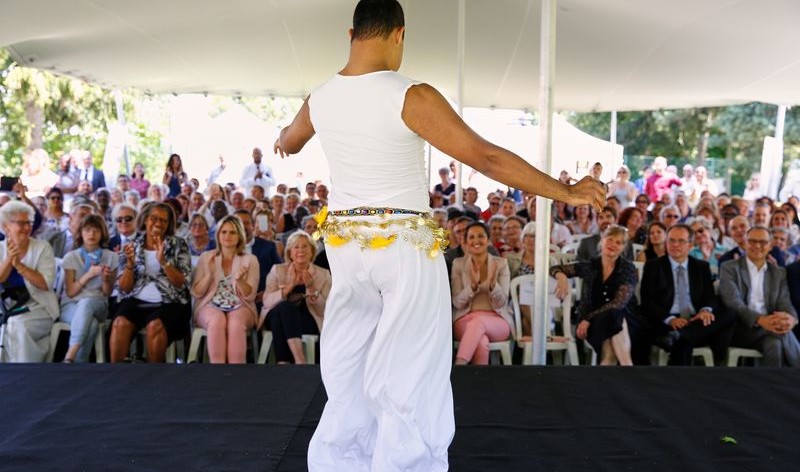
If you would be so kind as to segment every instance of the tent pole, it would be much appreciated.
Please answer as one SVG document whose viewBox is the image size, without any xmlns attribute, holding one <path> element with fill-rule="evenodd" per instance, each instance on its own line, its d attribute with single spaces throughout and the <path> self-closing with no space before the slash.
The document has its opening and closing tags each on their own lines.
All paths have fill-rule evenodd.
<svg viewBox="0 0 800 472">
<path fill-rule="evenodd" d="M 777 160 L 778 166 L 776 172 L 771 175 L 772 177 L 770 180 L 768 190 L 766 194 L 775 199 L 777 198 L 782 175 L 782 171 L 784 159 L 784 131 L 785 117 L 787 109 L 787 105 L 783 104 L 778 106 L 776 121 L 775 137 L 777 145 Z"/>
<path fill-rule="evenodd" d="M 552 143 L 553 87 L 555 76 L 555 55 L 557 0 L 542 0 L 540 42 L 539 112 L 539 134 L 537 167 L 547 174 L 551 174 L 552 158 Z M 547 295 L 549 288 L 549 251 L 551 227 L 551 200 L 538 197 L 536 203 L 536 226 L 535 251 L 537 255 L 535 264 L 534 299 L 532 327 L 532 356 L 531 363 L 535 365 L 546 365 L 546 328 L 549 322 L 549 299 Z"/>
<path fill-rule="evenodd" d="M 114 95 L 118 125 L 124 130 L 126 126 L 126 122 L 122 95 L 120 89 L 114 89 Z M 126 141 L 123 145 L 123 160 L 124 170 L 126 175 L 130 175 L 130 171 L 128 155 L 128 146 Z"/>
<path fill-rule="evenodd" d="M 617 127 L 618 119 L 616 110 L 611 111 L 610 132 L 610 142 L 616 145 L 617 141 Z"/>
<path fill-rule="evenodd" d="M 457 104 L 459 116 L 463 119 L 464 87 L 464 70 L 465 54 L 466 32 L 466 0 L 459 0 L 458 7 L 457 55 Z M 456 173 L 456 200 L 455 205 L 462 208 L 463 202 L 462 180 L 463 168 L 463 164 L 458 161 Z"/>
</svg>

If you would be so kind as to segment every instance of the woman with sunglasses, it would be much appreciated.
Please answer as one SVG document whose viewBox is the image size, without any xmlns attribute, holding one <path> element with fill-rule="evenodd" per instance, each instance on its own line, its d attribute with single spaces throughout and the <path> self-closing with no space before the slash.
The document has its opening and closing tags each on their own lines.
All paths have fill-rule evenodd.
<svg viewBox="0 0 800 472">
<path fill-rule="evenodd" d="M 630 180 L 630 169 L 625 165 L 623 165 L 618 169 L 616 179 L 609 183 L 608 188 L 607 197 L 614 196 L 620 201 L 620 207 L 623 209 L 630 206 L 636 197 L 637 191 L 636 187 Z"/>
<path fill-rule="evenodd" d="M 714 239 L 712 224 L 708 219 L 702 216 L 698 216 L 691 219 L 688 223 L 694 233 L 694 247 L 689 251 L 688 255 L 697 259 L 708 262 L 709 264 L 713 279 L 717 280 L 719 272 L 719 258 L 729 249 L 719 243 Z"/>
<path fill-rule="evenodd" d="M 47 207 L 44 216 L 44 223 L 41 227 L 63 232 L 68 226 L 69 222 L 69 216 L 64 210 L 64 195 L 61 189 L 54 187 L 46 193 Z"/>
</svg>

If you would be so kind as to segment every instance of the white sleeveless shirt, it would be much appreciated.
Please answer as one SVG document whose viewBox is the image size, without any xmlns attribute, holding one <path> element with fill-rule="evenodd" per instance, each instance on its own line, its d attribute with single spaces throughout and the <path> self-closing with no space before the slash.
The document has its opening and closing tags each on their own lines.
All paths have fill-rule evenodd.
<svg viewBox="0 0 800 472">
<path fill-rule="evenodd" d="M 416 82 L 392 71 L 380 71 L 357 76 L 336 75 L 312 91 L 309 98 L 310 119 L 321 143 L 330 167 L 331 189 L 328 206 L 330 210 L 344 210 L 363 206 L 400 208 L 426 212 L 430 211 L 424 159 L 424 141 L 406 126 L 401 117 L 406 91 Z"/>
</svg>

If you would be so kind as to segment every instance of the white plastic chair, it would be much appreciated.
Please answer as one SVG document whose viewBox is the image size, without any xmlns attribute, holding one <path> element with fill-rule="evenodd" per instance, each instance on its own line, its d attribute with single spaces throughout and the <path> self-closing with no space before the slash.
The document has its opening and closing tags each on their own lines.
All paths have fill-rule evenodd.
<svg viewBox="0 0 800 472">
<path fill-rule="evenodd" d="M 545 322 L 548 338 L 552 339 L 546 343 L 546 350 L 554 353 L 554 363 L 558 363 L 556 353 L 562 354 L 566 351 L 568 364 L 574 366 L 579 364 L 577 346 L 571 331 L 570 313 L 572 304 L 570 295 L 560 303 L 562 332 L 559 336 L 565 340 L 553 340 L 552 321 L 550 315 Z M 513 278 L 510 287 L 515 326 L 515 337 L 523 349 L 522 365 L 530 365 L 532 341 L 523 337 L 521 320 L 522 314 L 520 299 L 520 290 L 523 285 L 534 284 L 534 275 L 524 275 Z M 547 296 L 554 297 L 551 293 Z M 548 309 L 549 314 L 553 313 Z"/>
<path fill-rule="evenodd" d="M 727 365 L 730 367 L 736 367 L 739 365 L 739 361 L 744 358 L 752 358 L 757 365 L 760 361 L 763 357 L 762 353 L 756 350 L 752 349 L 741 348 L 735 347 L 729 347 L 727 355 Z"/>
<path fill-rule="evenodd" d="M 703 364 L 707 367 L 714 367 L 713 351 L 708 347 L 698 347 L 692 349 L 692 358 L 702 358 Z M 657 358 L 656 364 L 659 366 L 665 366 L 668 364 L 669 354 L 665 349 L 653 346 L 655 355 Z"/>
<path fill-rule="evenodd" d="M 70 332 L 70 325 L 64 322 L 59 321 L 54 323 L 51 328 L 49 344 L 49 350 L 47 355 L 46 362 L 53 362 L 55 352 L 61 332 Z M 96 363 L 106 363 L 105 342 L 105 334 L 106 322 L 100 324 L 94 343 Z"/>
<path fill-rule="evenodd" d="M 579 246 L 581 242 L 574 242 L 566 244 L 560 249 L 562 253 L 572 254 L 576 254 Z"/>
<path fill-rule="evenodd" d="M 319 335 L 303 334 L 301 339 L 303 344 L 305 357 L 307 363 L 312 364 L 316 363 L 316 345 L 319 340 Z M 271 331 L 264 330 L 262 333 L 262 339 L 258 356 L 257 361 L 258 364 L 266 364 L 272 347 L 273 337 Z"/>
<path fill-rule="evenodd" d="M 207 330 L 200 327 L 195 327 L 192 332 L 192 335 L 189 350 L 187 357 L 187 363 L 192 363 L 197 362 L 198 356 L 198 352 L 202 342 L 205 344 L 203 352 L 203 363 L 209 363 L 207 344 L 203 342 L 207 339 Z M 251 329 L 249 332 L 251 340 L 251 344 L 254 350 L 258 347 L 257 336 L 255 330 Z"/>
</svg>

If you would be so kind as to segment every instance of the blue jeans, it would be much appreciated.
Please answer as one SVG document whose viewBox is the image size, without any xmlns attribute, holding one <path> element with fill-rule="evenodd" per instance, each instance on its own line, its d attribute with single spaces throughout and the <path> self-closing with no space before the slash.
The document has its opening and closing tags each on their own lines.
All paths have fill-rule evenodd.
<svg viewBox="0 0 800 472">
<path fill-rule="evenodd" d="M 100 324 L 107 318 L 108 312 L 108 303 L 106 298 L 101 299 L 85 298 L 83 299 L 73 300 L 61 306 L 61 321 L 70 324 L 70 335 L 69 346 L 80 344 L 80 348 L 76 356 L 75 362 L 84 362 L 88 361 Z"/>
</svg>

